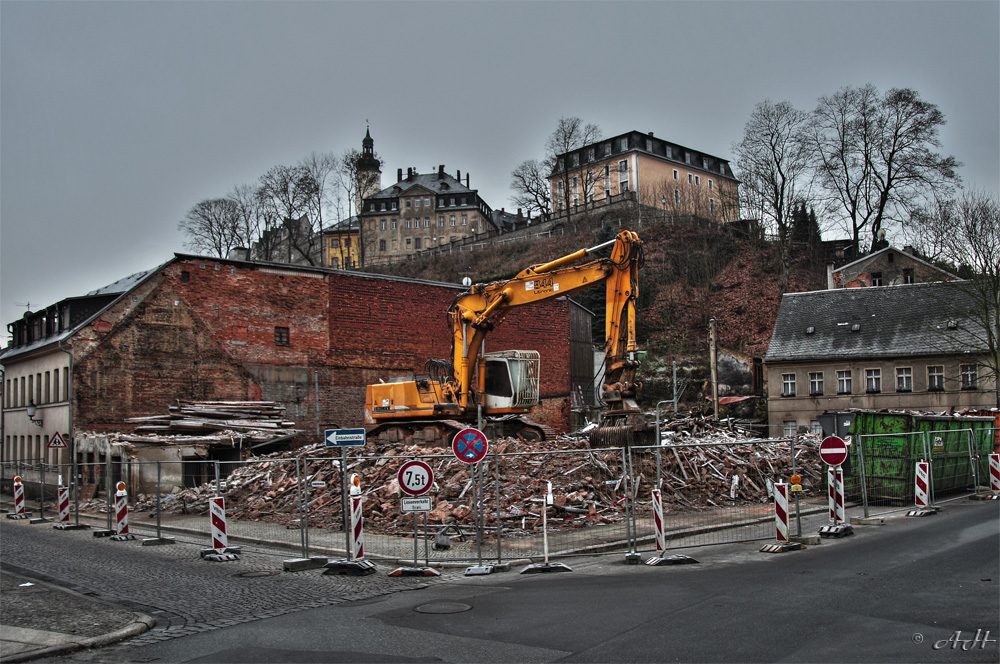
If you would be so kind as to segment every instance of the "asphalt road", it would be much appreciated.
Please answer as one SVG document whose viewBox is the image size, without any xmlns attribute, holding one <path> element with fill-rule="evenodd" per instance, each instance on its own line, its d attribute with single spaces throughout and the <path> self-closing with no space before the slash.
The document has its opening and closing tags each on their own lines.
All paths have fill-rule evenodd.
<svg viewBox="0 0 1000 664">
<path fill-rule="evenodd" d="M 998 662 L 1000 658 L 1000 501 L 948 503 L 941 514 L 922 518 L 891 517 L 884 526 L 856 527 L 856 535 L 781 555 L 759 553 L 760 543 L 717 546 L 684 551 L 701 562 L 695 566 L 625 566 L 621 554 L 567 561 L 574 571 L 562 574 L 524 575 L 513 572 L 472 577 L 449 574 L 439 583 L 392 586 L 385 577 L 322 577 L 317 570 L 277 576 L 285 602 L 298 588 L 311 608 L 224 625 L 219 622 L 176 638 L 156 640 L 158 629 L 118 645 L 70 655 L 54 661 L 121 662 L 541 662 L 553 661 L 590 662 Z M 161 569 L 162 588 L 174 610 L 181 607 L 169 578 L 186 585 L 174 569 Z M 252 581 L 232 579 L 249 599 L 254 596 Z M 142 604 L 158 607 L 158 588 L 150 588 Z M 212 615 L 234 610 L 233 604 L 217 601 Z M 328 605 L 318 605 L 316 591 L 330 592 Z"/>
</svg>

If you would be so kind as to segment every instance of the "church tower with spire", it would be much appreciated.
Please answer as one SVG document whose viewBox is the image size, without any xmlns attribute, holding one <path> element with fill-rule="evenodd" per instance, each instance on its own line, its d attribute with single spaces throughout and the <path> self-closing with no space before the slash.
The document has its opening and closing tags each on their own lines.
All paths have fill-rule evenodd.
<svg viewBox="0 0 1000 664">
<path fill-rule="evenodd" d="M 363 199 L 382 190 L 381 177 L 381 161 L 374 153 L 374 142 L 370 134 L 370 127 L 366 126 L 366 135 L 362 142 L 362 151 L 357 164 L 357 181 L 355 209 L 359 215 L 360 213 Z"/>
</svg>

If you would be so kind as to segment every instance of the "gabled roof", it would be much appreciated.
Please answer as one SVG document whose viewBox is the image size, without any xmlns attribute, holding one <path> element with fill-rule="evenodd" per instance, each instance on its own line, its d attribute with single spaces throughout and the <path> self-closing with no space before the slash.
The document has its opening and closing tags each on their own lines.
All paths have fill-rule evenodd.
<svg viewBox="0 0 1000 664">
<path fill-rule="evenodd" d="M 372 199 L 395 198 L 408 192 L 415 187 L 419 187 L 436 194 L 471 193 L 476 191 L 467 187 L 460 181 L 448 174 L 435 172 L 428 174 L 413 174 L 408 178 L 395 183 L 365 199 Z"/>
<path fill-rule="evenodd" d="M 858 266 L 870 261 L 883 254 L 891 252 L 895 254 L 904 256 L 912 260 L 928 267 L 940 273 L 950 280 L 959 280 L 961 278 L 908 252 L 897 249 L 891 246 L 889 246 L 866 255 L 842 266 L 835 268 L 834 272 L 840 272 L 856 266 Z"/>
<path fill-rule="evenodd" d="M 980 334 L 978 308 L 968 292 L 969 282 L 959 281 L 880 287 L 842 289 L 784 294 L 764 362 L 844 360 L 941 355 L 979 354 L 986 350 Z"/>
</svg>

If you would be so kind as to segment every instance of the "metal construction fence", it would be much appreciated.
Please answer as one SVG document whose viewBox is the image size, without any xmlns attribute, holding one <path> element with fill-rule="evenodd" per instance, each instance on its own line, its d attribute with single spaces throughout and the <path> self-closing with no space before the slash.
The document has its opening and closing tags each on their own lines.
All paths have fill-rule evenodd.
<svg viewBox="0 0 1000 664">
<path fill-rule="evenodd" d="M 243 549 L 288 556 L 350 556 L 348 483 L 353 474 L 359 477 L 364 519 L 364 549 L 366 558 L 435 563 L 481 561 L 499 562 L 595 554 L 610 551 L 647 552 L 657 550 L 658 536 L 668 549 L 774 538 L 773 484 L 799 472 L 813 480 L 804 482 L 801 510 L 822 515 L 827 509 L 826 467 L 818 468 L 815 445 L 793 437 L 638 447 L 518 452 L 495 446 L 478 464 L 468 464 L 451 455 L 364 454 L 364 448 L 343 449 L 340 457 L 272 456 L 241 461 L 147 462 L 112 460 L 75 466 L 79 489 L 73 493 L 70 520 L 112 529 L 115 485 L 123 481 L 129 496 L 130 530 L 137 535 L 208 544 L 212 541 L 209 498 L 224 497 L 228 538 Z M 843 467 L 847 504 L 865 509 L 865 515 L 909 509 L 914 503 L 914 465 L 922 459 L 931 459 L 932 500 L 948 500 L 989 486 L 988 455 L 992 450 L 994 431 L 957 430 L 929 435 L 924 432 L 856 437 Z M 52 515 L 60 475 L 69 485 L 72 469 L 42 464 L 4 463 L 2 491 L 10 495 L 12 477 L 21 476 L 29 498 Z M 434 474 L 429 511 L 402 513 L 397 471 L 404 463 L 415 460 L 426 462 Z M 652 490 L 656 487 L 662 496 L 658 533 Z M 550 483 L 553 499 L 546 502 Z"/>
</svg>

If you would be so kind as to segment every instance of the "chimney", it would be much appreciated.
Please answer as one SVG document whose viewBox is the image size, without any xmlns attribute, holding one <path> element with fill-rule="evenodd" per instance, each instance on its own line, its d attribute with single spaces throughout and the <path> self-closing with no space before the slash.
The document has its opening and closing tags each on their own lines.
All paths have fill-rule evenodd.
<svg viewBox="0 0 1000 664">
<path fill-rule="evenodd" d="M 459 168 L 456 172 L 456 179 L 461 185 L 461 172 Z"/>
<path fill-rule="evenodd" d="M 915 251 L 913 246 L 911 245 L 904 245 L 903 249 L 902 247 L 902 252 L 908 254 L 912 256 L 915 256 Z"/>
<path fill-rule="evenodd" d="M 445 166 L 443 165 L 439 165 L 438 172 L 438 179 L 441 180 L 444 178 L 444 170 Z"/>
<path fill-rule="evenodd" d="M 833 274 L 835 270 L 835 266 L 833 262 L 828 262 L 826 266 L 827 270 L 827 289 L 832 290 L 836 289 L 836 285 Z"/>
<path fill-rule="evenodd" d="M 523 219 L 522 210 L 521 208 L 517 208 L 517 222 L 518 224 L 522 223 Z"/>
<path fill-rule="evenodd" d="M 467 171 L 466 175 L 465 184 L 466 188 L 469 188 L 469 174 Z"/>
<path fill-rule="evenodd" d="M 400 168 L 398 169 L 397 170 L 397 182 L 401 182 L 403 178 L 402 177 L 402 169 Z"/>
<path fill-rule="evenodd" d="M 413 175 L 413 171 L 412 167 L 408 167 L 407 170 L 407 181 L 413 180 L 412 179 Z"/>
</svg>

